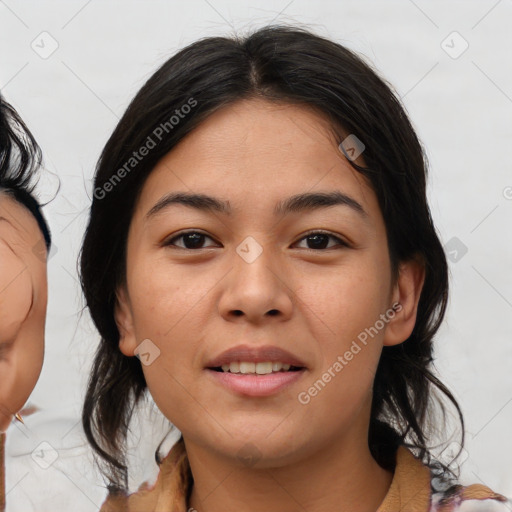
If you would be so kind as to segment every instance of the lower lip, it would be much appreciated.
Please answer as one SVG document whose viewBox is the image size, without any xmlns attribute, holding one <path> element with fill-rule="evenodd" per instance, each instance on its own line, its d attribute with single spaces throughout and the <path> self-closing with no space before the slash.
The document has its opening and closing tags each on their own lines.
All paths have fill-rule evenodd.
<svg viewBox="0 0 512 512">
<path fill-rule="evenodd" d="M 236 374 L 228 372 L 219 372 L 208 368 L 207 370 L 217 382 L 229 389 L 240 394 L 248 396 L 261 397 L 273 395 L 291 385 L 301 378 L 305 371 L 304 369 L 298 371 L 278 372 L 263 375 L 245 374 Z"/>
</svg>

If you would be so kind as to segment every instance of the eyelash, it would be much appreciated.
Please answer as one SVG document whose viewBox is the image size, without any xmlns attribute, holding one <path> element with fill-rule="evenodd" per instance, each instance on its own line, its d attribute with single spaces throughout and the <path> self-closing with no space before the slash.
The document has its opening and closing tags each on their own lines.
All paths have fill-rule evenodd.
<svg viewBox="0 0 512 512">
<path fill-rule="evenodd" d="M 213 238 L 200 231 L 194 230 L 190 230 L 181 233 L 171 238 L 164 241 L 162 245 L 168 247 L 172 247 L 184 250 L 197 251 L 203 249 L 207 249 L 211 247 L 202 247 L 194 249 L 183 247 L 176 246 L 173 242 L 187 235 L 191 234 L 195 234 L 202 235 L 207 238 L 213 239 Z M 316 235 L 324 235 L 328 237 L 337 241 L 337 245 L 345 248 L 349 248 L 351 246 L 349 244 L 337 236 L 325 231 L 320 230 L 316 230 L 305 234 L 298 242 L 302 241 L 310 237 Z M 334 248 L 337 246 L 330 247 L 321 249 L 304 248 L 309 251 L 319 252 Z"/>
</svg>

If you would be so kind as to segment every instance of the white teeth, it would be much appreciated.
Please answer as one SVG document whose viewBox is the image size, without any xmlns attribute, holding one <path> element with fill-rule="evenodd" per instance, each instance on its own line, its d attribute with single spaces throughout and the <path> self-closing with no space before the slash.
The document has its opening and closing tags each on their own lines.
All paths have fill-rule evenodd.
<svg viewBox="0 0 512 512">
<path fill-rule="evenodd" d="M 255 373 L 255 369 L 256 365 L 254 362 L 240 362 L 240 370 L 239 368 L 240 373 L 244 374 L 251 373 Z"/>
<path fill-rule="evenodd" d="M 247 374 L 256 374 L 260 375 L 269 374 L 273 372 L 286 371 L 290 370 L 291 365 L 279 362 L 260 362 L 256 363 L 252 362 L 234 362 L 223 364 L 221 368 L 223 372 Z"/>
<path fill-rule="evenodd" d="M 271 362 L 258 362 L 255 369 L 257 374 L 267 374 L 272 373 L 272 368 L 273 366 Z"/>
</svg>

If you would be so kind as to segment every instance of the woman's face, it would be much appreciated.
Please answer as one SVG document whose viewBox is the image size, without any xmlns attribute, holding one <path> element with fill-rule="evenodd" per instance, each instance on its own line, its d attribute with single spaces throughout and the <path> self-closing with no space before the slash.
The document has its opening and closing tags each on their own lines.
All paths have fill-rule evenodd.
<svg viewBox="0 0 512 512">
<path fill-rule="evenodd" d="M 27 208 L 5 193 L 0 193 L 0 389 L 0 433 L 6 430 L 14 414 L 18 412 L 27 400 L 37 381 L 42 367 L 44 351 L 44 333 L 47 298 L 46 249 L 42 233 L 36 220 Z"/>
<path fill-rule="evenodd" d="M 129 357 L 138 352 L 149 389 L 160 410 L 182 433 L 186 443 L 241 461 L 248 458 L 264 467 L 300 460 L 349 437 L 357 444 L 367 442 L 372 383 L 383 345 L 400 344 L 412 332 L 422 277 L 420 268 L 412 264 L 403 265 L 399 281 L 392 283 L 385 227 L 376 196 L 363 176 L 354 171 L 339 148 L 324 117 L 304 107 L 272 103 L 253 99 L 232 104 L 213 114 L 159 162 L 146 181 L 134 212 L 128 235 L 126 287 L 119 288 L 116 318 L 120 333 L 120 350 Z M 390 309 L 395 302 L 400 302 L 399 313 Z"/>
</svg>

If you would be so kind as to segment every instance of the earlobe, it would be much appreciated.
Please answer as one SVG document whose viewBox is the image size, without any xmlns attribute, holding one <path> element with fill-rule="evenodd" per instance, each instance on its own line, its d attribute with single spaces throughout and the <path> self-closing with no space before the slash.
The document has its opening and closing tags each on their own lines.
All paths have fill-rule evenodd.
<svg viewBox="0 0 512 512">
<path fill-rule="evenodd" d="M 425 278 L 425 266 L 422 259 L 418 258 L 414 258 L 400 264 L 399 271 L 399 275 L 393 291 L 391 304 L 400 303 L 399 307 L 395 308 L 395 315 L 389 322 L 386 328 L 383 345 L 388 346 L 397 345 L 407 340 L 413 331 L 416 322 L 418 305 Z"/>
<path fill-rule="evenodd" d="M 130 305 L 125 287 L 124 286 L 117 288 L 116 295 L 116 304 L 114 310 L 114 315 L 119 334 L 119 348 L 122 353 L 127 356 L 134 356 L 134 352 L 137 345 L 134 331 L 132 314 Z"/>
</svg>

